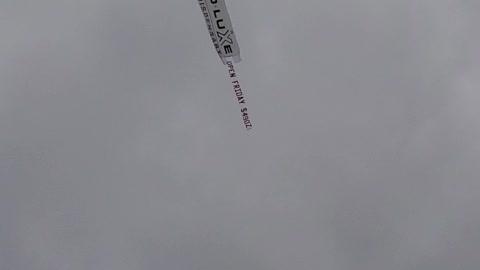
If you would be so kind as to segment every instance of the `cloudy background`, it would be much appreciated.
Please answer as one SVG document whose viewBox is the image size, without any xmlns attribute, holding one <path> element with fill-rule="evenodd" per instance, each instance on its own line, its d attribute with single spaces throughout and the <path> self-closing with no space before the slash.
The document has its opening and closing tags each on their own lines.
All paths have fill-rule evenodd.
<svg viewBox="0 0 480 270">
<path fill-rule="evenodd" d="M 159 0 L 2 1 L 0 10 L 0 270 L 190 270 L 315 270 L 475 270 L 480 268 L 480 52 L 480 6 L 478 1 L 442 0 L 291 1 L 267 0 L 226 1 L 244 58 L 237 66 L 255 129 L 246 133 L 226 71 L 215 52 L 196 1 Z"/>
</svg>

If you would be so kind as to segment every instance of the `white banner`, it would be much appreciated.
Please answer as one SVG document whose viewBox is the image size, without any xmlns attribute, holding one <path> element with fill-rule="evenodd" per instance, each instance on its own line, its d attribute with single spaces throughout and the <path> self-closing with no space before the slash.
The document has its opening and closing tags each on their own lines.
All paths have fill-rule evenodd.
<svg viewBox="0 0 480 270">
<path fill-rule="evenodd" d="M 241 61 L 240 54 L 240 50 L 236 38 L 226 6 L 225 1 L 223 0 L 197 0 L 203 13 L 211 39 L 220 58 L 225 66 L 227 63 L 227 58 L 231 57 L 235 63 L 239 62 Z"/>
</svg>

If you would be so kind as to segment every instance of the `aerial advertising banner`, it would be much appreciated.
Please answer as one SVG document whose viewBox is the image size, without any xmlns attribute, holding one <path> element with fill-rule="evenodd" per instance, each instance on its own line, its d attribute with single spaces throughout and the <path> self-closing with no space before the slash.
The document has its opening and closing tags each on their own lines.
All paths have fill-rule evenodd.
<svg viewBox="0 0 480 270">
<path fill-rule="evenodd" d="M 244 93 L 240 85 L 238 75 L 233 64 L 241 61 L 240 55 L 240 51 L 227 9 L 224 0 L 197 0 L 203 13 L 204 17 L 211 39 L 218 54 L 223 63 L 227 67 L 232 87 L 234 91 L 237 103 L 239 104 L 244 125 L 247 131 L 252 129 L 252 124 L 246 104 Z"/>
</svg>

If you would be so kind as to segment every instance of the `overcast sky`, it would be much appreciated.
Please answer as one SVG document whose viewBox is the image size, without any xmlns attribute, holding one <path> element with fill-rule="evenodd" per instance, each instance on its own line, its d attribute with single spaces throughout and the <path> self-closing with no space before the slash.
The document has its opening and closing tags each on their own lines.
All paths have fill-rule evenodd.
<svg viewBox="0 0 480 270">
<path fill-rule="evenodd" d="M 477 270 L 480 266 L 480 38 L 480 2 L 473 0 L 384 0 L 346 1 L 226 0 L 244 61 L 236 65 L 255 129 L 246 132 L 226 70 L 212 46 L 200 8 L 195 0 L 86 0 L 2 1 L 0 7 L 0 268 L 4 270 L 364 270 Z"/>
</svg>

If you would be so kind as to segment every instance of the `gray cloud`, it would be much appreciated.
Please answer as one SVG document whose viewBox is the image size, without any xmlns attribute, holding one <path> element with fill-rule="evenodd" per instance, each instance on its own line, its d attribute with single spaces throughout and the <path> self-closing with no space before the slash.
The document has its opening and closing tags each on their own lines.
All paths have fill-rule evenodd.
<svg viewBox="0 0 480 270">
<path fill-rule="evenodd" d="M 478 165 L 480 158 L 478 93 L 480 65 L 477 30 L 479 7 L 474 1 L 346 1 L 340 2 L 304 1 L 227 1 L 244 60 L 237 66 L 255 126 L 253 133 L 244 131 L 226 73 L 211 44 L 196 1 L 47 1 L 7 2 L 0 4 L 2 43 L 0 55 L 0 266 L 8 270 L 79 269 L 341 269 L 478 269 L 480 241 L 476 228 L 480 227 Z"/>
</svg>

